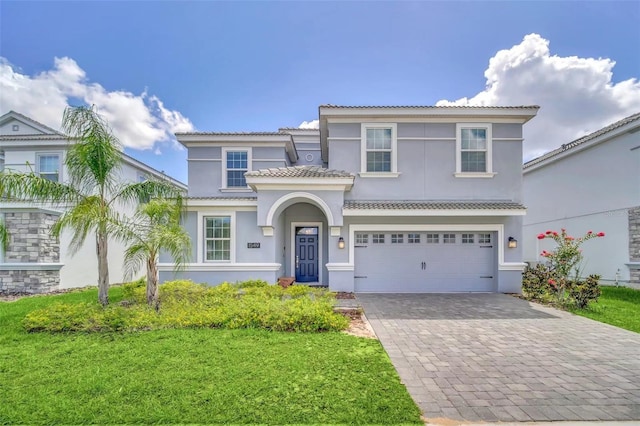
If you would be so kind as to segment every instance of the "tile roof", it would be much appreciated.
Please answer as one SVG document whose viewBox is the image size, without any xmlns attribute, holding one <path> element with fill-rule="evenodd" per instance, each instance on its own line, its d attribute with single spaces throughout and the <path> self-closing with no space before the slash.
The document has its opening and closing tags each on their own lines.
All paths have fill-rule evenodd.
<svg viewBox="0 0 640 426">
<path fill-rule="evenodd" d="M 263 169 L 246 173 L 245 176 L 250 177 L 271 177 L 294 178 L 354 178 L 354 175 L 345 171 L 333 170 L 324 168 L 317 166 L 295 166 L 291 167 L 287 167 Z"/>
<path fill-rule="evenodd" d="M 254 197 L 242 197 L 220 196 L 196 196 L 194 197 L 186 197 L 187 200 L 211 200 L 213 201 L 218 200 L 227 201 L 225 200 L 240 201 L 256 201 L 258 197 L 252 196 Z"/>
<path fill-rule="evenodd" d="M 566 144 L 541 156 L 526 162 L 522 168 L 526 169 L 568 150 L 572 149 L 598 137 L 606 134 L 616 129 L 640 119 L 640 112 L 638 112 L 592 133 L 575 140 Z"/>
<path fill-rule="evenodd" d="M 179 132 L 175 133 L 176 136 L 195 135 L 200 135 L 223 136 L 280 136 L 289 135 L 288 133 L 280 132 L 266 132 L 260 131 L 262 132 Z"/>
<path fill-rule="evenodd" d="M 0 135 L 0 140 L 10 141 L 11 140 L 68 140 L 69 138 L 61 134 L 57 133 L 58 134 L 37 134 L 15 135 Z"/>
<path fill-rule="evenodd" d="M 403 106 L 399 105 L 387 106 L 355 106 L 351 105 L 347 106 L 330 104 L 319 105 L 322 108 L 332 108 L 373 109 L 395 109 L 414 108 L 437 109 L 509 109 L 532 108 L 539 108 L 539 105 L 511 106 L 479 106 L 457 105 L 443 105 L 439 106 L 429 105 L 423 106 L 417 105 L 407 105 Z"/>
<path fill-rule="evenodd" d="M 289 127 L 282 127 L 278 130 L 282 132 L 291 131 L 310 131 L 317 132 L 320 130 L 317 128 L 307 128 Z"/>
<path fill-rule="evenodd" d="M 345 201 L 344 206 L 345 209 L 371 209 L 394 210 L 490 210 L 498 209 L 502 210 L 521 210 L 526 208 L 521 204 L 504 200 L 473 201 L 465 200 L 437 200 L 431 201 L 391 200 L 389 201 Z"/>
</svg>

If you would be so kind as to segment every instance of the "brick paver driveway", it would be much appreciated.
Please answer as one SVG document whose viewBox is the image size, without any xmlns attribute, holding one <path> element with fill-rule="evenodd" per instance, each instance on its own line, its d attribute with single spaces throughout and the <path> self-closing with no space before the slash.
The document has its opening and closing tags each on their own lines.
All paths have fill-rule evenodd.
<svg viewBox="0 0 640 426">
<path fill-rule="evenodd" d="M 401 295 L 357 294 L 366 315 L 412 396 L 428 418 L 448 418 L 457 420 L 486 421 L 624 420 L 640 420 L 640 334 L 631 332 L 501 294 L 449 294 Z"/>
</svg>

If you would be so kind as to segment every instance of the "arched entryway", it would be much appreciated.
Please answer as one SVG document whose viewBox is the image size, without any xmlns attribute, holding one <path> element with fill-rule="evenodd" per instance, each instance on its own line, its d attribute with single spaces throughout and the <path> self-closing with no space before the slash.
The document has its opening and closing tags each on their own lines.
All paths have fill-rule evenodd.
<svg viewBox="0 0 640 426">
<path fill-rule="evenodd" d="M 283 209 L 274 219 L 274 236 L 276 244 L 276 252 L 280 253 L 282 257 L 275 260 L 283 265 L 284 275 L 294 277 L 296 282 L 314 285 L 328 285 L 328 272 L 325 265 L 328 257 L 329 222 L 323 211 L 311 202 L 295 202 Z"/>
</svg>

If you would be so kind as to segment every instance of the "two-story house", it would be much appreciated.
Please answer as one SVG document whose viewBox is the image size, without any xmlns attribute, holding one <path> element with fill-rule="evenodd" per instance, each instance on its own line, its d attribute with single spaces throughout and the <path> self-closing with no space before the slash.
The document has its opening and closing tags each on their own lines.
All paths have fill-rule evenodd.
<svg viewBox="0 0 640 426">
<path fill-rule="evenodd" d="M 575 237 L 582 236 L 589 231 L 606 233 L 605 238 L 587 242 L 581 246 L 583 253 L 583 261 L 579 269 L 580 275 L 599 274 L 603 284 L 622 284 L 640 288 L 640 111 L 578 139 L 568 142 L 553 150 L 526 163 L 523 168 L 523 188 L 524 200 L 529 209 L 523 225 L 524 259 L 528 262 L 538 262 L 544 260 L 540 255 L 541 250 L 553 250 L 556 246 L 552 240 L 538 240 L 535 235 L 551 230 L 565 229 Z"/>
<path fill-rule="evenodd" d="M 9 246 L 5 251 L 0 246 L 0 291 L 39 293 L 60 289 L 96 285 L 98 275 L 95 240 L 90 235 L 78 252 L 71 256 L 69 249 L 71 234 L 65 231 L 58 240 L 49 233 L 64 207 L 12 201 L 0 199 L 0 219 L 4 224 L 10 236 Z M 0 116 L 0 171 L 4 168 L 19 172 L 34 172 L 45 178 L 56 181 L 66 181 L 68 177 L 65 169 L 64 160 L 70 139 L 65 135 L 22 114 L 12 111 Z M 187 186 L 124 154 L 120 172 L 122 181 L 138 182 L 151 176 L 168 180 L 186 192 Z M 125 246 L 117 241 L 109 241 L 109 251 L 110 279 L 112 283 L 124 282 L 122 267 Z M 119 206 L 122 213 L 133 213 L 133 207 Z"/>
<path fill-rule="evenodd" d="M 334 291 L 378 292 L 520 292 L 522 266 L 522 219 L 527 209 L 522 205 L 522 125 L 536 115 L 538 106 L 504 107 L 351 107 L 324 105 L 319 108 L 319 130 L 284 129 L 271 133 L 179 133 L 176 138 L 188 149 L 189 211 L 184 225 L 193 239 L 193 260 L 178 276 L 212 284 L 256 278 L 274 282 L 281 276 L 293 276 L 297 282 L 327 285 Z M 175 278 L 172 260 L 165 257 L 160 267 L 162 280 Z"/>
</svg>

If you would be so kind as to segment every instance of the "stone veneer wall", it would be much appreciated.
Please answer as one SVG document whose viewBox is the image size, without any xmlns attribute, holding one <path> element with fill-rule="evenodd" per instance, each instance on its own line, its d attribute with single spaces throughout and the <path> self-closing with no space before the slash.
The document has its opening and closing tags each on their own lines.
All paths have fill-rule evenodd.
<svg viewBox="0 0 640 426">
<path fill-rule="evenodd" d="M 25 263 L 34 265 L 27 268 L 10 270 L 0 270 L 0 293 L 44 293 L 58 289 L 60 282 L 59 269 L 49 270 L 41 270 L 34 266 L 40 263 L 60 263 L 60 248 L 59 239 L 51 235 L 50 230 L 57 219 L 57 215 L 41 212 L 6 212 L 4 216 L 4 222 L 10 236 L 9 248 L 5 251 L 4 263 Z"/>
<path fill-rule="evenodd" d="M 629 252 L 630 262 L 640 262 L 640 206 L 628 210 L 629 223 Z M 630 269 L 630 284 L 634 287 L 640 286 L 640 269 Z"/>
</svg>

